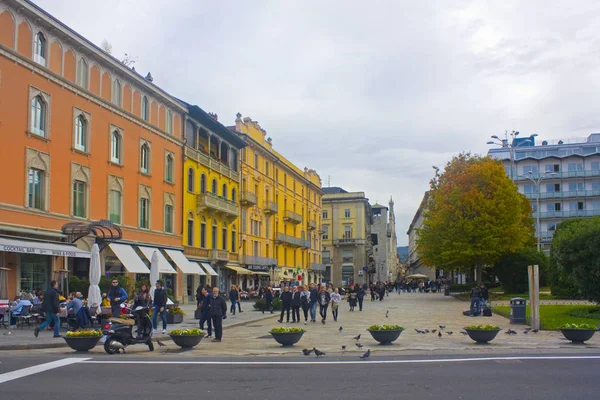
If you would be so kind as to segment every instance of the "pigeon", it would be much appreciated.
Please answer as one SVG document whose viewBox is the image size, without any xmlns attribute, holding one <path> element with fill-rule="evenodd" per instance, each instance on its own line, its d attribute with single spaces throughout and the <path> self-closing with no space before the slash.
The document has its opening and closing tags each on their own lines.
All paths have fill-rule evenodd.
<svg viewBox="0 0 600 400">
<path fill-rule="evenodd" d="M 343 328 L 341 325 L 339 328 L 339 329 L 340 334 L 343 330 Z"/>
<path fill-rule="evenodd" d="M 357 336 L 353 338 L 354 340 L 359 341 L 361 337 L 361 334 L 357 335 Z"/>
<path fill-rule="evenodd" d="M 439 328 L 443 330 L 443 328 L 444 330 L 446 326 L 444 325 L 439 325 Z"/>
<path fill-rule="evenodd" d="M 438 337 L 441 338 L 442 336 L 442 332 L 440 332 L 442 331 L 438 332 Z"/>
<path fill-rule="evenodd" d="M 359 349 L 363 347 L 364 346 L 360 343 L 355 343 L 355 344 Z"/>
<path fill-rule="evenodd" d="M 539 331 L 538 329 L 532 329 L 531 332 L 536 333 L 540 332 Z"/>
<path fill-rule="evenodd" d="M 318 350 L 319 349 L 313 348 L 313 350 L 315 353 L 317 357 L 318 358 L 323 356 L 327 354 L 326 353 Z"/>
<path fill-rule="evenodd" d="M 366 352 L 361 356 L 359 358 L 364 360 L 369 358 L 371 353 L 370 349 L 368 349 L 367 352 Z"/>
<path fill-rule="evenodd" d="M 511 329 L 508 329 L 505 333 L 505 334 L 510 335 L 516 335 L 517 333 L 517 332 Z"/>
<path fill-rule="evenodd" d="M 453 331 L 448 331 L 446 332 L 448 335 L 452 335 L 453 333 Z"/>
<path fill-rule="evenodd" d="M 342 351 L 344 351 L 348 348 L 347 347 L 346 345 L 342 345 L 341 349 L 342 347 Z"/>
<path fill-rule="evenodd" d="M 424 329 L 425 334 L 426 333 L 427 333 L 431 332 L 427 329 Z"/>
<path fill-rule="evenodd" d="M 432 329 L 431 331 L 432 333 L 436 333 L 437 331 L 437 329 Z"/>
<path fill-rule="evenodd" d="M 463 335 L 467 335 L 467 332 L 463 331 L 459 332 Z"/>
<path fill-rule="evenodd" d="M 117 350 L 117 354 L 120 350 L 124 353 L 122 354 L 125 354 L 125 346 L 119 342 L 116 341 L 112 343 L 112 347 L 116 348 Z"/>
<path fill-rule="evenodd" d="M 417 333 L 422 333 L 424 332 L 418 329 L 416 327 L 415 330 Z"/>
<path fill-rule="evenodd" d="M 527 329 L 523 331 L 523 334 L 528 334 L 530 330 L 528 329 Z"/>
<path fill-rule="evenodd" d="M 389 310 L 387 310 L 386 313 L 385 317 L 388 318 L 389 318 Z"/>
<path fill-rule="evenodd" d="M 307 349 L 303 349 L 302 352 L 305 356 L 311 355 L 310 354 L 314 351 L 311 349 L 312 350 Z"/>
<path fill-rule="evenodd" d="M 160 348 L 161 347 L 166 347 L 166 346 L 163 342 L 156 340 L 158 341 L 156 341 Z"/>
</svg>

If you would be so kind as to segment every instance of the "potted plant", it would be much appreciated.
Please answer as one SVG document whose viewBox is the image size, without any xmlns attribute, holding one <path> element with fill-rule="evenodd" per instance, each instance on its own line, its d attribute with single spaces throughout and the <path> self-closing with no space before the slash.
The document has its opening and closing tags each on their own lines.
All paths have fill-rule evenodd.
<svg viewBox="0 0 600 400">
<path fill-rule="evenodd" d="M 373 338 L 377 341 L 382 345 L 390 344 L 396 340 L 397 340 L 404 328 L 401 325 L 385 324 L 383 325 L 372 325 L 367 329 Z"/>
<path fill-rule="evenodd" d="M 174 330 L 170 332 L 170 336 L 174 343 L 180 347 L 186 349 L 192 348 L 200 343 L 200 342 L 204 336 L 204 331 L 195 327 L 194 329 Z"/>
<path fill-rule="evenodd" d="M 495 338 L 500 330 L 501 330 L 499 326 L 489 324 L 485 325 L 478 324 L 480 325 L 470 325 L 464 328 L 467 333 L 471 339 L 480 344 L 484 344 L 487 343 Z"/>
<path fill-rule="evenodd" d="M 561 332 L 565 338 L 573 343 L 581 344 L 588 340 L 592 338 L 596 330 L 592 325 L 583 323 L 581 324 L 570 323 L 566 323 L 559 328 Z"/>
<path fill-rule="evenodd" d="M 183 310 L 181 308 L 177 307 L 171 307 L 173 308 L 168 308 L 167 313 L 167 323 L 170 324 L 177 324 L 183 322 L 183 317 L 185 314 Z"/>
<path fill-rule="evenodd" d="M 99 330 L 79 330 L 77 331 L 68 331 L 63 337 L 68 346 L 74 350 L 82 352 L 86 352 L 96 346 L 102 336 L 102 332 Z"/>
<path fill-rule="evenodd" d="M 306 331 L 306 329 L 300 328 L 277 327 L 279 328 L 273 328 L 270 332 L 274 339 L 283 346 L 289 346 L 293 345 L 298 342 Z"/>
</svg>

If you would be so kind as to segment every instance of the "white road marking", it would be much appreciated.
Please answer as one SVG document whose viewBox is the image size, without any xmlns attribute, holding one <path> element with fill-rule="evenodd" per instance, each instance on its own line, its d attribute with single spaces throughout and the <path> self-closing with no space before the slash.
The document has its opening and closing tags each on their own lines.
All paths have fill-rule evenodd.
<svg viewBox="0 0 600 400">
<path fill-rule="evenodd" d="M 175 365 L 179 364 L 184 365 L 241 365 L 245 366 L 250 365 L 334 365 L 357 364 L 405 364 L 428 363 L 447 363 L 468 362 L 518 360 L 599 360 L 600 356 L 517 356 L 513 357 L 492 357 L 470 358 L 429 359 L 380 360 L 375 360 L 363 361 L 359 360 L 339 361 L 279 361 L 167 361 L 163 360 L 159 361 L 141 360 L 117 360 L 113 361 L 97 360 L 87 360 L 81 362 L 87 364 L 160 364 Z"/>
<path fill-rule="evenodd" d="M 79 363 L 90 359 L 88 358 L 66 358 L 59 360 L 55 361 L 34 366 L 13 371 L 2 374 L 0 374 L 0 384 L 8 382 L 17 379 L 49 370 L 58 368 L 77 363 Z"/>
</svg>

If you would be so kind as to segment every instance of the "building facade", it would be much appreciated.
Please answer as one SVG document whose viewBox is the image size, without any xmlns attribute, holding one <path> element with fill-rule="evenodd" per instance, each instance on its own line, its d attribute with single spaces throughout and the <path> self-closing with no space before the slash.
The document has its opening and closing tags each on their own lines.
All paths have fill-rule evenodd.
<svg viewBox="0 0 600 400">
<path fill-rule="evenodd" d="M 321 224 L 322 191 L 320 178 L 316 171 L 306 168 L 302 171 L 273 148 L 272 139 L 266 137 L 266 131 L 255 121 L 238 113 L 233 130 L 247 145 L 242 151 L 241 162 L 240 212 L 241 256 L 240 263 L 242 267 L 258 273 L 254 275 L 248 275 L 245 284 L 249 286 L 253 286 L 271 281 L 272 285 L 284 282 L 295 282 L 305 284 L 313 282 L 321 282 L 325 268 L 322 262 L 320 230 Z"/>
<path fill-rule="evenodd" d="M 600 215 L 600 133 L 594 133 L 583 139 L 544 141 L 540 145 L 536 145 L 534 136 L 509 143 L 507 139 L 502 142 L 502 147 L 489 150 L 488 155 L 503 162 L 508 176 L 512 176 L 520 192 L 525 194 L 531 201 L 533 216 L 536 221 L 536 235 L 540 240 L 542 248 L 548 249 L 557 225 L 566 218 L 576 218 L 596 216 Z"/>
<path fill-rule="evenodd" d="M 418 230 L 422 228 L 424 219 L 423 214 L 427 209 L 427 205 L 429 198 L 429 192 L 425 192 L 424 196 L 412 221 L 407 232 L 409 240 L 409 253 L 405 265 L 406 271 L 406 275 L 417 274 L 427 275 L 431 279 L 435 279 L 436 275 L 436 271 L 435 268 L 425 265 L 420 258 L 417 248 L 417 242 L 419 238 Z"/>
<path fill-rule="evenodd" d="M 122 241 L 113 243 L 102 252 L 102 274 L 127 274 L 135 278 L 148 276 L 149 257 L 157 250 L 161 255 L 164 249 L 181 250 L 183 143 L 182 117 L 186 112 L 186 106 L 153 84 L 150 74 L 145 78 L 124 65 L 30 2 L 22 0 L 0 1 L 0 167 L 2 171 L 0 198 L 0 267 L 8 270 L 8 296 L 13 296 L 17 291 L 45 288 L 60 270 L 84 277 L 88 275 L 89 253 L 94 237 L 84 237 L 74 244 L 67 243 L 60 229 L 69 222 L 88 223 L 99 220 L 109 220 L 122 230 Z M 169 264 L 162 271 L 176 297 L 180 294 L 178 271 Z"/>
<path fill-rule="evenodd" d="M 375 267 L 375 271 L 373 280 L 377 282 L 391 281 L 395 281 L 397 277 L 398 265 L 398 258 L 396 250 L 397 246 L 397 238 L 395 228 L 394 202 L 390 198 L 389 207 L 377 204 L 371 206 L 372 213 L 371 238 L 371 243 L 373 247 L 373 256 Z"/>
<path fill-rule="evenodd" d="M 326 193 L 323 197 L 322 223 L 323 259 L 326 269 L 325 278 L 335 286 L 348 286 L 352 284 L 361 284 L 370 282 L 375 271 L 372 259 L 373 255 L 371 240 L 372 214 L 368 200 L 363 192 L 348 192 L 338 187 L 327 187 L 322 190 Z"/>
</svg>

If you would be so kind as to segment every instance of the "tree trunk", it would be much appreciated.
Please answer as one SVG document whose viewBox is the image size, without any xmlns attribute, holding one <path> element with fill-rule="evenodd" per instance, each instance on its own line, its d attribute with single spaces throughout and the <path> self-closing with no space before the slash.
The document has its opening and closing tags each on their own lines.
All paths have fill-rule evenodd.
<svg viewBox="0 0 600 400">
<path fill-rule="evenodd" d="M 479 283 L 479 285 L 483 283 L 482 271 L 483 269 L 481 263 L 481 259 L 479 258 L 478 257 L 477 262 L 475 267 L 476 281 L 478 285 Z"/>
</svg>

